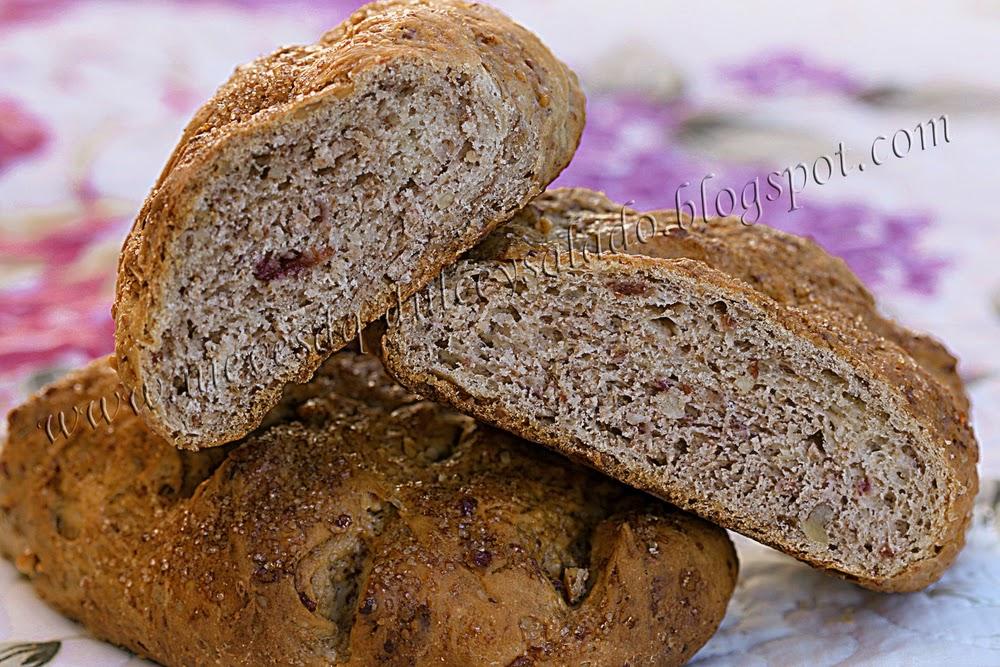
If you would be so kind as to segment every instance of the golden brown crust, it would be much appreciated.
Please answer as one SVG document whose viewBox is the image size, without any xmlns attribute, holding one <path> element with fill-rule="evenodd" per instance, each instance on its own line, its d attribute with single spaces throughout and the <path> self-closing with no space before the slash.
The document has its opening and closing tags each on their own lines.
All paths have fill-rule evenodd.
<svg viewBox="0 0 1000 667">
<path fill-rule="evenodd" d="M 694 285 L 707 285 L 764 313 L 768 320 L 823 350 L 829 350 L 874 383 L 885 384 L 903 411 L 923 428 L 929 440 L 940 445 L 940 460 L 949 472 L 950 482 L 946 490 L 947 522 L 936 535 L 937 551 L 886 579 L 845 572 L 783 544 L 776 531 L 749 516 L 739 517 L 697 494 L 665 488 L 662 482 L 552 428 L 541 428 L 525 414 L 514 414 L 495 403 L 481 403 L 445 378 L 411 369 L 391 326 L 381 341 L 383 357 L 389 371 L 405 386 L 494 425 L 553 448 L 633 486 L 645 490 L 715 522 L 787 552 L 819 568 L 829 569 L 870 589 L 886 591 L 917 591 L 938 578 L 960 551 L 978 487 L 978 446 L 969 424 L 963 387 L 953 370 L 941 370 L 936 350 L 925 356 L 923 343 L 905 351 L 901 345 L 913 340 L 907 331 L 876 314 L 869 294 L 841 263 L 828 257 L 815 244 L 772 230 L 720 222 L 716 231 L 677 232 L 628 249 L 632 254 L 603 253 L 594 266 L 568 271 L 596 271 L 652 281 L 681 276 Z M 487 264 L 555 252 L 566 225 L 579 222 L 582 228 L 615 228 L 621 208 L 599 193 L 581 190 L 556 190 L 543 195 L 509 225 L 496 232 L 468 255 L 473 261 Z M 594 211 L 611 216 L 595 221 Z M 789 253 L 799 259 L 788 267 Z M 584 212 L 582 219 L 567 214 Z M 907 353 L 917 353 L 920 363 Z"/>
<path fill-rule="evenodd" d="M 569 162 L 579 141 L 584 122 L 584 99 L 574 73 L 556 59 L 537 37 L 489 6 L 454 0 L 395 0 L 367 4 L 313 45 L 286 47 L 241 67 L 194 116 L 141 209 L 120 254 L 113 316 L 116 323 L 116 350 L 121 378 L 127 387 L 140 388 L 144 385 L 143 356 L 162 298 L 163 281 L 168 280 L 172 242 L 184 232 L 182 225 L 202 184 L 225 147 L 282 120 L 305 112 L 325 99 L 350 97 L 355 83 L 366 71 L 394 60 L 482 68 L 492 76 L 502 99 L 539 123 L 542 144 L 524 148 L 538 155 L 532 175 L 534 183 L 521 202 L 531 201 Z M 379 318 L 397 300 L 416 292 L 467 249 L 516 212 L 516 206 L 479 226 L 470 226 L 445 254 L 423 258 L 413 269 L 413 277 L 396 295 L 387 292 L 359 312 L 363 323 Z M 194 448 L 222 444 L 246 434 L 247 427 L 209 434 L 200 442 L 174 432 L 153 409 L 145 413 L 150 427 L 179 446 Z M 293 381 L 305 382 L 329 354 L 347 344 L 351 337 L 336 329 L 324 354 L 310 350 Z M 257 424 L 280 397 L 280 382 L 263 389 L 247 409 L 247 421 Z"/>
<path fill-rule="evenodd" d="M 166 664 L 311 665 L 315 664 L 404 665 L 682 664 L 709 638 L 721 619 L 736 580 L 736 553 L 722 530 L 535 447 L 416 397 L 388 381 L 376 359 L 342 351 L 330 359 L 312 384 L 290 388 L 267 428 L 239 445 L 196 452 L 178 450 L 150 432 L 127 407 L 98 429 L 84 427 L 51 443 L 36 425 L 50 414 L 114 395 L 119 382 L 107 360 L 98 361 L 42 392 L 10 415 L 10 440 L 0 452 L 0 551 L 15 561 L 45 599 L 98 635 Z"/>
</svg>

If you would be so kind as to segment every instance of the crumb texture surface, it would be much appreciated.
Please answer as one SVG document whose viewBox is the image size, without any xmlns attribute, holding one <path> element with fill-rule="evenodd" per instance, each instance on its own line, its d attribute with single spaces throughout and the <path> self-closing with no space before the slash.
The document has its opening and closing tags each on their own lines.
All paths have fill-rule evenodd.
<svg viewBox="0 0 1000 667">
<path fill-rule="evenodd" d="M 405 385 L 495 425 L 590 462 L 596 468 L 808 562 L 879 590 L 913 590 L 932 582 L 960 550 L 977 485 L 977 444 L 968 425 L 967 402 L 951 356 L 937 341 L 910 333 L 877 313 L 870 295 L 844 265 L 807 240 L 733 220 L 710 221 L 707 226 L 681 225 L 670 212 L 636 213 L 584 189 L 549 191 L 444 274 L 446 301 L 418 295 L 390 323 L 381 344 L 389 370 Z"/>
<path fill-rule="evenodd" d="M 148 401 L 147 421 L 156 432 L 179 446 L 193 449 L 233 441 L 255 427 L 288 382 L 307 380 L 324 358 L 353 339 L 358 331 L 433 278 L 444 267 L 537 194 L 562 170 L 574 152 L 583 126 L 584 102 L 575 77 L 536 37 L 490 7 L 449 0 L 368 4 L 313 45 L 287 47 L 242 67 L 193 118 L 137 218 L 121 254 L 114 312 L 120 374 L 129 387 L 141 388 Z"/>
</svg>

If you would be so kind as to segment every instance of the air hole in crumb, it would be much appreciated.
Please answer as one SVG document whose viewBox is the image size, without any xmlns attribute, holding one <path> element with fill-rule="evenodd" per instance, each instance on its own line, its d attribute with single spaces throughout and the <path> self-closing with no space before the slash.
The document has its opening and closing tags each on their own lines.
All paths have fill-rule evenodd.
<svg viewBox="0 0 1000 667">
<path fill-rule="evenodd" d="M 828 369 L 823 369 L 821 372 L 821 378 L 834 385 L 845 384 L 844 378 L 839 375 Z"/>
<path fill-rule="evenodd" d="M 655 467 L 660 467 L 669 463 L 669 461 L 664 454 L 660 454 L 658 455 L 646 455 L 646 459 L 649 464 Z"/>
<path fill-rule="evenodd" d="M 444 364 L 451 368 L 459 368 L 464 365 L 465 361 L 461 356 L 447 349 L 441 349 L 438 354 L 438 359 Z"/>
<path fill-rule="evenodd" d="M 806 437 L 806 440 L 810 443 L 816 446 L 822 453 L 826 453 L 824 448 L 825 440 L 822 430 L 819 430 Z"/>
<path fill-rule="evenodd" d="M 401 120 L 400 116 L 394 112 L 389 112 L 384 115 L 383 120 L 383 126 L 387 129 L 392 129 L 396 127 L 400 124 Z"/>
<path fill-rule="evenodd" d="M 558 296 L 560 291 L 556 285 L 550 285 L 545 287 L 545 294 L 552 296 Z"/>
<path fill-rule="evenodd" d="M 477 334 L 479 338 L 484 347 L 491 349 L 495 349 L 495 344 L 493 340 L 487 337 L 481 332 Z"/>
<path fill-rule="evenodd" d="M 512 307 L 507 307 L 502 311 L 508 314 L 513 318 L 515 322 L 520 322 L 522 318 L 518 310 Z"/>
<path fill-rule="evenodd" d="M 354 180 L 353 187 L 364 187 L 369 185 L 375 178 L 371 173 L 367 172 L 360 172 Z"/>
<path fill-rule="evenodd" d="M 651 321 L 664 331 L 668 336 L 672 337 L 676 335 L 678 330 L 678 325 L 672 318 L 665 316 L 655 318 Z"/>
</svg>

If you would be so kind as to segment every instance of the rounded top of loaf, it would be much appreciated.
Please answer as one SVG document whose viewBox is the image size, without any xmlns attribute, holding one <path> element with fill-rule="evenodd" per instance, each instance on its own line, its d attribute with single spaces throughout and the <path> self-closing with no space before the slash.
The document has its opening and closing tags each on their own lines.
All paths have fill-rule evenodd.
<svg viewBox="0 0 1000 667">
<path fill-rule="evenodd" d="M 110 396 L 122 388 L 105 359 L 45 390 L 11 415 L 11 441 L 0 457 L 0 551 L 15 558 L 45 598 L 101 636 L 165 663 L 350 664 L 681 664 L 709 638 L 722 617 L 736 579 L 737 557 L 724 531 L 556 455 L 411 394 L 388 379 L 377 359 L 344 351 L 332 357 L 311 384 L 291 386 L 261 432 L 238 445 L 195 452 L 178 450 L 148 431 L 127 407 L 108 425 L 48 441 L 34 425 L 43 415 Z"/>
</svg>

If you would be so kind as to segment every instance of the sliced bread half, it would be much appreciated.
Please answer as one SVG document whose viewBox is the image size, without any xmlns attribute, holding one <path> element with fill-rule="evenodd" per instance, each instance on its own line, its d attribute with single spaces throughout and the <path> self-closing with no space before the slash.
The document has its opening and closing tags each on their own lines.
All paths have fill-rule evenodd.
<svg viewBox="0 0 1000 667">
<path fill-rule="evenodd" d="M 666 211 L 641 215 L 584 189 L 548 192 L 449 270 L 430 288 L 391 313 L 381 349 L 389 371 L 409 388 L 448 403 L 469 414 L 580 459 L 609 474 L 821 568 L 835 571 L 871 589 L 897 591 L 918 589 L 935 580 L 960 550 L 976 489 L 978 447 L 968 423 L 965 398 L 952 358 L 937 341 L 911 333 L 877 314 L 870 295 L 844 265 L 808 241 L 764 227 L 720 219 L 698 228 Z"/>
<path fill-rule="evenodd" d="M 146 396 L 148 423 L 156 432 L 181 447 L 196 448 L 230 442 L 250 431 L 277 400 L 286 382 L 307 380 L 323 359 L 352 339 L 361 327 L 431 280 L 443 268 L 541 191 L 572 158 L 584 122 L 584 101 L 575 77 L 535 36 L 488 6 L 451 0 L 418 0 L 367 4 L 316 44 L 284 48 L 243 67 L 196 113 L 139 214 L 120 256 L 115 307 L 116 352 L 123 381 Z"/>
</svg>

